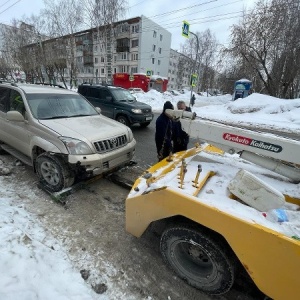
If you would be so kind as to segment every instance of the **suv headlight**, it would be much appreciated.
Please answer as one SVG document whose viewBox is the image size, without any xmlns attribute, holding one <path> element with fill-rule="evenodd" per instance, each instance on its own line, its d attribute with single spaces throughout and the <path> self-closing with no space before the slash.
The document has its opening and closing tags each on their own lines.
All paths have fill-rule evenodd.
<svg viewBox="0 0 300 300">
<path fill-rule="evenodd" d="M 131 109 L 132 112 L 137 114 L 141 114 L 142 112 L 142 110 L 140 109 Z"/>
<path fill-rule="evenodd" d="M 83 141 L 72 138 L 66 137 L 59 137 L 59 138 L 65 145 L 67 149 L 70 154 L 79 155 L 84 155 L 93 154 L 93 153 L 89 146 L 84 142 Z"/>
</svg>

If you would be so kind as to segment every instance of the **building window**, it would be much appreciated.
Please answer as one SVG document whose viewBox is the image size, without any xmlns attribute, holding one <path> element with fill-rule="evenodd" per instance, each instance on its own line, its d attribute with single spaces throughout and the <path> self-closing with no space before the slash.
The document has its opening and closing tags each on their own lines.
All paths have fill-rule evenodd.
<svg viewBox="0 0 300 300">
<path fill-rule="evenodd" d="M 153 45 L 152 49 L 153 51 L 154 52 L 156 48 L 156 45 Z"/>
<path fill-rule="evenodd" d="M 155 58 L 152 58 L 152 64 L 155 64 Z"/>
<path fill-rule="evenodd" d="M 138 59 L 138 54 L 137 53 L 133 53 L 131 56 L 131 60 L 133 61 L 137 61 Z"/>
<path fill-rule="evenodd" d="M 122 60 L 127 60 L 127 52 L 123 52 L 119 54 L 119 59 Z"/>
<path fill-rule="evenodd" d="M 133 25 L 132 28 L 132 33 L 138 33 L 139 31 L 139 25 L 137 24 L 138 25 Z"/>
<path fill-rule="evenodd" d="M 157 32 L 155 31 L 153 31 L 153 38 L 156 38 L 157 34 Z"/>
<path fill-rule="evenodd" d="M 99 58 L 95 57 L 95 63 L 98 63 L 98 59 Z"/>
<path fill-rule="evenodd" d="M 94 49 L 95 52 L 99 51 L 98 50 L 98 46 L 95 46 Z"/>
<path fill-rule="evenodd" d="M 131 67 L 131 74 L 136 73 L 137 73 L 137 67 Z"/>
<path fill-rule="evenodd" d="M 158 65 L 162 64 L 161 63 L 160 59 L 159 61 L 158 59 Z"/>
<path fill-rule="evenodd" d="M 158 50 L 159 54 L 161 54 L 162 50 L 163 49 L 159 47 Z"/>
<path fill-rule="evenodd" d="M 131 46 L 132 48 L 137 47 L 138 47 L 138 39 L 133 40 L 131 42 Z"/>
<path fill-rule="evenodd" d="M 126 72 L 126 66 L 120 66 L 121 72 L 124 73 Z"/>
<path fill-rule="evenodd" d="M 100 59 L 103 64 L 105 60 L 103 56 L 102 55 Z"/>
<path fill-rule="evenodd" d="M 105 69 L 103 68 L 101 68 L 101 74 L 104 74 L 105 73 Z"/>
<path fill-rule="evenodd" d="M 122 33 L 125 32 L 129 31 L 129 25 L 127 24 L 122 24 L 121 27 L 121 31 Z"/>
<path fill-rule="evenodd" d="M 160 41 L 162 41 L 163 37 L 160 33 Z"/>
<path fill-rule="evenodd" d="M 98 73 L 98 69 L 95 69 L 95 74 L 97 77 Z"/>
<path fill-rule="evenodd" d="M 114 56 L 114 62 L 115 64 L 117 60 L 117 56 Z"/>
</svg>

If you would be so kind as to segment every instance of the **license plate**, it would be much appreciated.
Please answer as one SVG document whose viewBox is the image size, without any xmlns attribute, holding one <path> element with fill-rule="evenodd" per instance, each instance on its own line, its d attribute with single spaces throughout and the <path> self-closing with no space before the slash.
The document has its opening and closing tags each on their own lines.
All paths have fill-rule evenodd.
<svg viewBox="0 0 300 300">
<path fill-rule="evenodd" d="M 146 117 L 146 121 L 148 121 L 152 120 L 152 117 Z"/>
</svg>

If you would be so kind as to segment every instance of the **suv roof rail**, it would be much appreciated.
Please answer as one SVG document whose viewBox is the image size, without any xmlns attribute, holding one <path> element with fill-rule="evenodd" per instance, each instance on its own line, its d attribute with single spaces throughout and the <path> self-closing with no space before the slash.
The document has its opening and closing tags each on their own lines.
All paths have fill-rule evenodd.
<svg viewBox="0 0 300 300">
<path fill-rule="evenodd" d="M 0 80 L 0 83 L 6 83 L 10 84 L 14 86 L 17 86 L 16 83 L 13 82 L 8 80 Z"/>
<path fill-rule="evenodd" d="M 101 87 L 102 85 L 102 87 L 115 86 L 112 84 L 103 82 L 101 83 L 92 83 L 84 82 L 79 85 L 92 86 Z"/>
<path fill-rule="evenodd" d="M 64 89 L 66 88 L 61 85 L 54 84 L 48 83 L 35 83 L 33 84 L 39 85 L 43 85 L 57 87 Z"/>
</svg>

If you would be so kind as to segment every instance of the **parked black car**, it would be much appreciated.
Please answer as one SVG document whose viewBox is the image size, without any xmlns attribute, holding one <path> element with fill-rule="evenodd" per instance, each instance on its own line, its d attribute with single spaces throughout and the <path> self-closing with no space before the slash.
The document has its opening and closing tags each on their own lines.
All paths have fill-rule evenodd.
<svg viewBox="0 0 300 300">
<path fill-rule="evenodd" d="M 116 120 L 128 126 L 138 123 L 140 126 L 144 127 L 148 126 L 153 119 L 153 115 L 151 106 L 142 102 L 138 102 L 134 96 L 127 90 L 119 87 L 112 86 L 108 86 L 85 84 L 83 84 L 78 87 L 78 92 L 89 100 L 95 107 L 99 107 L 103 115 Z"/>
</svg>

